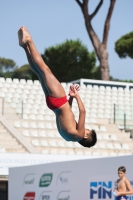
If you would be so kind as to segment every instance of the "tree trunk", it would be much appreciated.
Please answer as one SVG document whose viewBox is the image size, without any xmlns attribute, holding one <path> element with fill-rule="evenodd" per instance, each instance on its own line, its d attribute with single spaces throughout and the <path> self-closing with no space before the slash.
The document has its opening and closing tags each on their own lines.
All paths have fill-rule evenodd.
<svg viewBox="0 0 133 200">
<path fill-rule="evenodd" d="M 103 0 L 100 0 L 100 1 L 93 13 L 90 16 L 89 12 L 88 7 L 89 0 L 82 0 L 82 4 L 80 0 L 74 0 L 77 2 L 81 9 L 84 16 L 85 22 L 85 24 L 87 31 L 92 43 L 99 61 L 100 63 L 101 79 L 104 80 L 108 80 L 110 79 L 109 74 L 108 56 L 107 47 L 107 43 L 109 30 L 110 26 L 110 22 L 112 14 L 116 0 L 110 0 L 110 4 L 109 8 L 105 22 L 103 35 L 103 39 L 100 43 L 100 41 L 91 24 L 91 21 L 95 15 L 96 15 L 103 3 Z"/>
<path fill-rule="evenodd" d="M 100 65 L 101 77 L 102 80 L 109 80 L 110 78 L 109 77 L 109 73 L 108 58 L 108 54 L 106 50 L 107 49 L 101 48 L 101 55 L 99 61 L 100 61 Z"/>
<path fill-rule="evenodd" d="M 109 74 L 108 56 L 108 53 L 105 45 L 101 43 L 100 42 L 98 37 L 95 33 L 91 25 L 91 23 L 88 25 L 86 22 L 86 27 L 87 31 L 92 43 L 94 48 L 100 64 L 101 80 L 108 80 L 110 79 Z"/>
</svg>

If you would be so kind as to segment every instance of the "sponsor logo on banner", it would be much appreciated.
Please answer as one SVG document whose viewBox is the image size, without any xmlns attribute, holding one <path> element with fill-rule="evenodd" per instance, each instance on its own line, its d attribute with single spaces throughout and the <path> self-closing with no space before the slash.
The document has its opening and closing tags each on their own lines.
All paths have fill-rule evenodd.
<svg viewBox="0 0 133 200">
<path fill-rule="evenodd" d="M 60 179 L 61 183 L 64 183 L 62 184 L 67 183 L 68 183 L 68 178 L 61 176 Z"/>
<path fill-rule="evenodd" d="M 112 199 L 112 181 L 104 182 L 105 181 L 100 181 L 98 182 L 90 182 L 90 199 Z"/>
<path fill-rule="evenodd" d="M 42 198 L 42 200 L 50 200 L 51 199 L 49 195 L 43 195 Z"/>
<path fill-rule="evenodd" d="M 27 192 L 25 195 L 23 200 L 34 200 L 35 198 L 35 192 Z"/>
<path fill-rule="evenodd" d="M 56 200 L 70 200 L 70 191 L 63 191 L 59 193 Z"/>
<path fill-rule="evenodd" d="M 50 191 L 48 192 L 44 191 L 46 192 L 43 192 L 40 196 L 39 200 L 52 200 L 51 196 Z"/>
<path fill-rule="evenodd" d="M 43 174 L 40 179 L 39 186 L 40 187 L 47 187 L 51 184 L 53 176 L 53 174 L 51 173 L 47 173 L 49 174 Z"/>
<path fill-rule="evenodd" d="M 56 182 L 57 185 L 61 184 L 65 185 L 69 183 L 70 181 L 71 172 L 69 170 L 68 172 L 64 172 L 60 173 L 57 179 L 57 184 Z"/>
<path fill-rule="evenodd" d="M 26 185 L 30 185 L 34 184 L 35 176 L 35 174 L 28 174 L 24 177 L 24 181 L 23 184 Z"/>
</svg>

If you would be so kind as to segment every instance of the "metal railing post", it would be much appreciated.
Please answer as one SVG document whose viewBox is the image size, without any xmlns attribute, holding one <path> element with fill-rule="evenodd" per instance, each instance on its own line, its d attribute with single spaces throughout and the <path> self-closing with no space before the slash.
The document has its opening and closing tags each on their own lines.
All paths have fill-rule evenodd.
<svg viewBox="0 0 133 200">
<path fill-rule="evenodd" d="M 22 108 L 21 117 L 23 120 L 23 99 L 22 102 Z"/>
<path fill-rule="evenodd" d="M 4 98 L 2 98 L 2 115 L 4 115 Z"/>
<path fill-rule="evenodd" d="M 124 112 L 124 128 L 126 132 L 126 114 Z"/>
<path fill-rule="evenodd" d="M 115 120 L 116 110 L 116 105 L 114 103 L 114 125 L 116 120 L 116 118 Z"/>
</svg>

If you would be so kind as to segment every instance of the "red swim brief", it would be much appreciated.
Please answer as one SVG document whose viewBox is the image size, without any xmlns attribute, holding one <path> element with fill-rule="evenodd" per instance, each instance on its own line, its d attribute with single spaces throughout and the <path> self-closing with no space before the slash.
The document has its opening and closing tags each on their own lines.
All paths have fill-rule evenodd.
<svg viewBox="0 0 133 200">
<path fill-rule="evenodd" d="M 51 96 L 47 96 L 46 99 L 47 106 L 52 110 L 58 109 L 59 108 L 67 102 L 68 102 L 67 97 L 65 96 L 60 98 L 56 98 Z"/>
</svg>

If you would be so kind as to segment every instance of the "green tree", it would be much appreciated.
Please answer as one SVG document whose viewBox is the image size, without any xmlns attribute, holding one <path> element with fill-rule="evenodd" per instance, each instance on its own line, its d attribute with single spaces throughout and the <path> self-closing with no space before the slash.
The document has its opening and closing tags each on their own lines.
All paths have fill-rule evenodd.
<svg viewBox="0 0 133 200">
<path fill-rule="evenodd" d="M 13 71 L 15 69 L 16 65 L 16 64 L 13 60 L 4 58 L 0 58 L 0 73 L 3 73 L 9 71 Z"/>
<path fill-rule="evenodd" d="M 110 5 L 107 14 L 106 19 L 104 25 L 103 37 L 101 41 L 100 40 L 98 36 L 94 30 L 92 24 L 92 20 L 98 12 L 101 7 L 103 3 L 103 0 L 100 0 L 99 3 L 92 14 L 89 13 L 89 0 L 75 0 L 78 4 L 80 7 L 84 17 L 86 29 L 89 37 L 95 50 L 97 56 L 100 63 L 100 67 L 101 77 L 102 80 L 109 80 L 109 71 L 108 58 L 107 45 L 108 37 L 110 26 L 110 22 L 114 8 L 114 7 L 116 0 L 110 0 Z"/>
<path fill-rule="evenodd" d="M 131 32 L 127 34 L 118 39 L 115 44 L 115 50 L 120 58 L 126 58 L 127 56 L 131 58 L 133 58 L 133 32 Z"/>
<path fill-rule="evenodd" d="M 98 67 L 94 67 L 96 66 L 96 57 L 94 52 L 88 52 L 88 50 L 86 46 L 82 44 L 80 40 L 73 41 L 71 40 L 67 40 L 67 41 L 59 45 L 54 46 L 47 48 L 42 56 L 42 57 L 53 73 L 60 82 L 67 82 L 78 79 L 82 78 L 93 79 L 99 78 L 99 72 Z"/>
<path fill-rule="evenodd" d="M 34 72 L 33 72 L 28 64 L 24 65 L 22 67 L 15 69 L 12 75 L 12 78 L 24 79 L 28 80 L 27 79 L 37 80 L 38 78 Z"/>
</svg>

